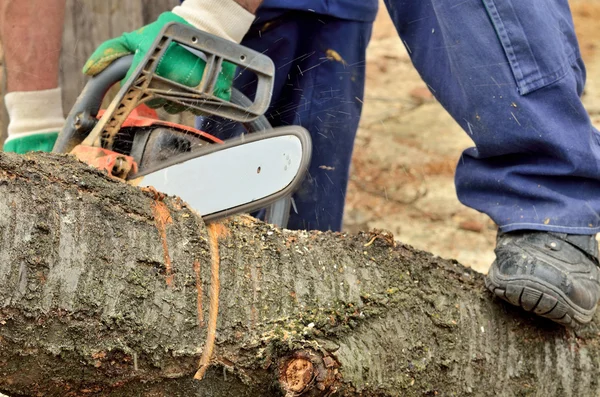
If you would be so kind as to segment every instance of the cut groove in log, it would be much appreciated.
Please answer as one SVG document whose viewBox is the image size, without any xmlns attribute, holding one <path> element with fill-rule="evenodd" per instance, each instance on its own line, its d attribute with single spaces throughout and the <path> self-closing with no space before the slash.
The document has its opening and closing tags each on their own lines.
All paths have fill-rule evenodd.
<svg viewBox="0 0 600 397">
<path fill-rule="evenodd" d="M 208 231 L 201 219 L 177 198 L 166 197 L 162 200 L 172 220 L 164 225 L 171 270 L 168 274 L 161 234 L 157 228 L 153 193 L 112 180 L 67 156 L 40 154 L 22 156 L 0 153 L 0 392 L 15 396 L 281 396 L 297 394 L 304 396 L 513 396 L 517 395 L 552 396 L 600 395 L 600 351 L 597 321 L 575 332 L 501 302 L 485 289 L 481 275 L 459 265 L 394 241 L 392 235 L 378 231 L 356 234 L 282 231 L 243 215 L 223 222 L 230 233 L 219 240 L 220 266 L 220 295 L 214 350 L 203 380 L 193 379 L 207 341 L 208 327 L 201 322 L 208 318 L 211 287 L 211 254 Z"/>
</svg>

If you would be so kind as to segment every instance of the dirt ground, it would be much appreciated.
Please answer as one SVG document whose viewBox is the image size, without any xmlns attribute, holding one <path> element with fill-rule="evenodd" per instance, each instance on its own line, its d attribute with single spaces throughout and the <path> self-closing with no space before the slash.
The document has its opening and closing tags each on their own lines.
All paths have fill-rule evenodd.
<svg viewBox="0 0 600 397">
<path fill-rule="evenodd" d="M 391 231 L 398 240 L 445 258 L 452 258 L 481 272 L 486 272 L 494 257 L 493 250 L 497 227 L 487 216 L 464 206 L 457 200 L 453 181 L 455 166 L 463 150 L 474 144 L 463 131 L 433 98 L 411 63 L 382 3 L 367 56 L 367 83 L 364 111 L 354 152 L 352 176 L 349 188 L 344 226 L 347 231 L 352 231 L 379 228 Z M 588 79 L 584 102 L 596 125 L 600 128 L 600 54 L 598 50 L 600 35 L 600 2 L 587 0 L 572 0 L 571 4 L 588 74 Z"/>
</svg>

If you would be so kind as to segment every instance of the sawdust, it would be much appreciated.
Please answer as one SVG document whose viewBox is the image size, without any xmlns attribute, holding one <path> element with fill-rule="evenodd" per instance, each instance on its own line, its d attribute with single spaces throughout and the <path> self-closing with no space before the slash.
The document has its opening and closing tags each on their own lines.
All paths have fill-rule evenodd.
<svg viewBox="0 0 600 397">
<path fill-rule="evenodd" d="M 347 65 L 347 63 L 346 62 L 338 52 L 332 49 L 328 49 L 327 51 L 326 49 L 326 55 L 328 59 L 338 62 L 342 63 L 343 65 Z"/>
<path fill-rule="evenodd" d="M 207 337 L 199 364 L 199 368 L 194 377 L 197 380 L 202 380 L 210 364 L 211 359 L 213 355 L 216 333 L 219 305 L 220 282 L 219 275 L 220 260 L 219 245 L 219 239 L 228 237 L 230 233 L 227 227 L 221 223 L 216 222 L 214 223 L 209 223 L 207 227 L 209 238 L 209 245 L 211 257 L 211 277 L 210 300 Z"/>
<path fill-rule="evenodd" d="M 169 252 L 166 230 L 167 225 L 172 224 L 172 218 L 168 208 L 165 203 L 161 202 L 159 197 L 156 197 L 152 204 L 152 210 L 155 221 L 155 225 L 159 232 L 162 244 L 164 257 L 166 282 L 169 287 L 173 286 L 174 275 L 173 277 L 172 261 Z"/>
</svg>

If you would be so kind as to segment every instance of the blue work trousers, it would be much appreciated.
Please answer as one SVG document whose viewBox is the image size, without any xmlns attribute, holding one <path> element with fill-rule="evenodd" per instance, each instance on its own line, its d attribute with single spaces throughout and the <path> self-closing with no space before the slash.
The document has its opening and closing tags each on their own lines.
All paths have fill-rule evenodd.
<svg viewBox="0 0 600 397">
<path fill-rule="evenodd" d="M 476 146 L 465 150 L 459 160 L 455 180 L 459 200 L 466 205 L 489 215 L 504 232 L 526 229 L 553 231 L 577 234 L 594 234 L 600 230 L 600 134 L 593 126 L 581 101 L 586 76 L 567 0 L 385 0 L 388 10 L 416 68 L 437 99 L 473 140 Z"/>
<path fill-rule="evenodd" d="M 567 0 L 385 0 L 388 10 L 417 70 L 437 99 L 476 144 L 459 157 L 455 179 L 458 198 L 464 204 L 489 215 L 504 232 L 527 229 L 586 234 L 600 232 L 600 135 L 593 127 L 581 100 L 586 77 Z M 268 118 L 275 125 L 300 124 L 311 132 L 314 142 L 313 160 L 307 180 L 295 197 L 298 213 L 292 213 L 290 228 L 340 230 L 353 143 L 360 114 L 363 94 L 365 49 L 370 36 L 371 24 L 320 16 L 313 13 L 290 12 L 273 19 L 259 21 L 242 43 L 270 56 L 277 66 L 277 82 Z M 249 76 L 242 75 L 235 84 L 243 90 L 251 85 Z"/>
<path fill-rule="evenodd" d="M 294 205 L 287 225 L 288 229 L 341 231 L 344 207 L 353 147 L 363 104 L 366 49 L 371 35 L 372 23 L 347 20 L 308 12 L 270 9 L 258 13 L 256 22 L 240 44 L 269 56 L 274 62 L 276 70 L 272 100 L 266 115 L 272 126 L 299 125 L 310 131 L 313 147 L 312 158 L 306 178 L 294 195 Z M 234 81 L 234 87 L 252 99 L 255 89 L 255 74 L 241 71 Z M 236 134 L 235 129 L 220 128 L 210 133 L 225 139 Z"/>
</svg>

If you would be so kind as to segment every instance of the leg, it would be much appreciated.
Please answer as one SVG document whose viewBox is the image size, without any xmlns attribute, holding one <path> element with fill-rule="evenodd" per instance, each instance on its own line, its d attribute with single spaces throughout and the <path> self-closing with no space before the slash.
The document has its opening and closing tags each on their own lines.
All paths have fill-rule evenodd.
<svg viewBox="0 0 600 397">
<path fill-rule="evenodd" d="M 475 142 L 476 147 L 465 151 L 458 164 L 456 182 L 459 199 L 467 205 L 488 214 L 504 232 L 523 229 L 589 234 L 600 232 L 600 196 L 596 193 L 600 187 L 600 135 L 592 126 L 579 97 L 583 89 L 585 74 L 572 26 L 567 0 L 547 2 L 540 0 L 526 4 L 515 1 L 473 0 L 454 2 L 428 0 L 402 7 L 395 0 L 387 0 L 388 6 L 415 65 L 437 98 Z"/>
<path fill-rule="evenodd" d="M 36 0 L 29 1 L 1 0 L 0 5 L 0 36 L 5 52 L 7 80 L 7 91 L 6 102 L 10 118 L 9 137 L 5 150 L 18 151 L 51 149 L 57 134 L 64 122 L 61 101 L 61 94 L 58 86 L 59 64 L 65 7 L 65 0 Z M 20 141 L 13 141 L 16 137 Z"/>
<path fill-rule="evenodd" d="M 474 0 L 458 1 L 426 0 L 401 6 L 401 1 L 386 0 L 387 7 L 418 71 L 441 103 L 474 141 L 476 146 L 465 151 L 459 162 L 456 175 L 457 194 L 462 202 L 489 215 L 500 227 L 497 258 L 491 268 L 488 284 L 498 295 L 514 304 L 565 324 L 590 321 L 600 294 L 598 268 L 598 248 L 592 235 L 600 230 L 600 172 L 600 134 L 593 128 L 579 97 L 583 90 L 585 76 L 567 0 L 522 2 L 515 0 Z"/>
<path fill-rule="evenodd" d="M 259 23 L 246 36 L 242 44 L 270 56 L 276 65 L 276 81 L 270 109 L 266 112 L 272 126 L 301 125 L 310 131 L 313 142 L 313 151 L 309 174 L 304 184 L 294 196 L 297 213 L 292 209 L 288 229 L 332 230 L 337 232 L 341 229 L 348 178 L 353 146 L 362 107 L 365 73 L 365 54 L 371 31 L 371 24 L 359 22 L 345 21 L 311 13 L 291 12 L 265 22 L 259 18 Z M 243 74 L 235 80 L 235 86 L 247 95 L 252 95 L 252 75 Z"/>
</svg>

